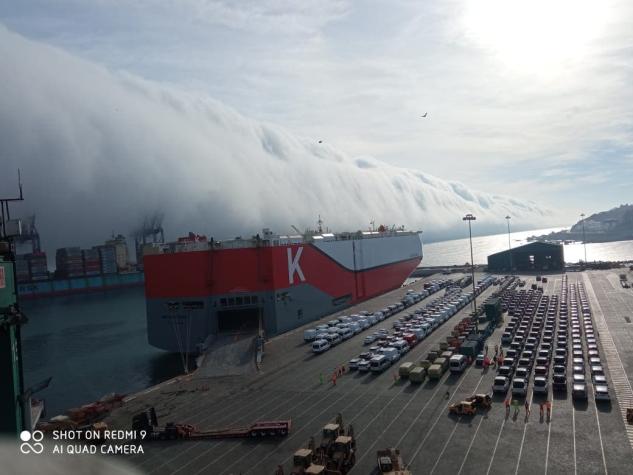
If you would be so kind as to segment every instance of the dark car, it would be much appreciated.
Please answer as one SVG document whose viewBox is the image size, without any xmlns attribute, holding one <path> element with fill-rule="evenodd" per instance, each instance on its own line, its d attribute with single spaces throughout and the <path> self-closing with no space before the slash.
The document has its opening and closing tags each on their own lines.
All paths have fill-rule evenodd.
<svg viewBox="0 0 633 475">
<path fill-rule="evenodd" d="M 555 374 L 552 378 L 552 388 L 554 392 L 567 392 L 567 380 L 565 375 Z"/>
<path fill-rule="evenodd" d="M 574 383 L 572 386 L 572 398 L 578 400 L 586 400 L 588 397 L 587 391 L 587 387 L 586 383 Z"/>
</svg>

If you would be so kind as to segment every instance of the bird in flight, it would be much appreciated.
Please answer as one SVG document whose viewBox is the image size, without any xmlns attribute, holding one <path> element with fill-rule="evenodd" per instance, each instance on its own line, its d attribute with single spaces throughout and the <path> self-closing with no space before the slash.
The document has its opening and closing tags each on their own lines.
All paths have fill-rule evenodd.
<svg viewBox="0 0 633 475">
<path fill-rule="evenodd" d="M 425 118 L 426 118 L 428 113 L 429 112 L 426 112 L 420 117 Z"/>
</svg>

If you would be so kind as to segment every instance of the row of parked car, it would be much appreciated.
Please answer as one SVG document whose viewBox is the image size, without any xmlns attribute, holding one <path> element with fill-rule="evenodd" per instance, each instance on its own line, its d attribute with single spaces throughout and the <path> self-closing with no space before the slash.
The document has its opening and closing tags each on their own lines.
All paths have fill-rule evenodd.
<svg viewBox="0 0 633 475">
<path fill-rule="evenodd" d="M 367 344 L 374 344 L 369 349 L 349 361 L 349 368 L 361 372 L 370 371 L 378 373 L 384 371 L 452 316 L 471 302 L 473 298 L 472 292 L 463 293 L 461 288 L 449 288 L 444 296 L 411 313 L 407 313 L 393 323 L 394 328 L 391 333 L 384 327 L 371 335 Z M 480 293 L 491 284 L 492 279 L 484 278 L 476 288 L 476 294 Z M 425 375 L 420 374 L 419 377 L 423 380 Z"/>
<path fill-rule="evenodd" d="M 493 391 L 506 393 L 512 380 L 512 394 L 519 396 L 527 395 L 531 375 L 534 368 L 533 392 L 548 393 L 548 379 L 550 363 L 554 352 L 553 343 L 553 333 L 558 307 L 558 296 L 544 296 L 540 290 L 527 290 L 521 290 L 512 294 L 508 307 L 510 320 L 502 337 L 502 345 L 507 346 L 502 363 L 499 367 L 493 385 Z"/>
<path fill-rule="evenodd" d="M 448 280 L 437 280 L 430 283 L 427 288 L 418 292 L 410 290 L 400 301 L 386 307 L 379 311 L 372 313 L 365 311 L 347 316 L 340 316 L 316 327 L 304 330 L 304 341 L 312 343 L 312 352 L 317 353 L 322 353 L 345 340 L 349 339 L 376 324 L 418 302 L 449 284 Z"/>
<path fill-rule="evenodd" d="M 583 283 L 580 282 L 571 286 L 570 303 L 572 358 L 572 368 L 573 376 L 572 397 L 587 399 L 587 382 L 585 378 L 586 371 L 589 371 L 594 392 L 594 396 L 597 401 L 610 401 L 609 391 L 604 368 L 600 356 L 592 319 L 592 314 Z"/>
<path fill-rule="evenodd" d="M 510 321 L 502 337 L 502 344 L 509 345 L 503 363 L 499 368 L 493 386 L 493 391 L 506 393 L 512 380 L 512 394 L 517 395 L 526 395 L 529 387 L 530 375 L 534 366 L 533 393 L 548 393 L 550 378 L 553 392 L 567 393 L 568 388 L 567 379 L 567 369 L 571 353 L 572 377 L 572 398 L 577 399 L 587 399 L 587 385 L 585 379 L 585 363 L 589 364 L 596 400 L 610 400 L 604 370 L 600 361 L 597 343 L 591 320 L 591 312 L 582 283 L 571 285 L 571 292 L 568 292 L 567 279 L 564 275 L 560 296 L 542 296 L 541 291 L 515 292 L 509 305 Z M 583 327 L 585 332 L 586 353 L 584 352 L 581 338 Z M 572 351 L 568 352 L 570 331 L 571 335 Z M 553 362 L 551 378 L 549 369 Z"/>
</svg>

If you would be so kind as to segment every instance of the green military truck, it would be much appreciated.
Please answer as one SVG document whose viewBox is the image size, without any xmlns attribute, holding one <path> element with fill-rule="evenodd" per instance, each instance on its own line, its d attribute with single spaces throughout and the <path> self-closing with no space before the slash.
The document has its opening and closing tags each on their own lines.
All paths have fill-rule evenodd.
<svg viewBox="0 0 633 475">
<path fill-rule="evenodd" d="M 437 358 L 434 362 L 428 369 L 428 376 L 430 380 L 436 380 L 440 379 L 443 374 L 445 373 L 448 368 L 448 360 L 445 358 Z"/>
<path fill-rule="evenodd" d="M 410 371 L 408 376 L 411 383 L 415 383 L 419 384 L 423 383 L 426 378 L 427 372 L 427 371 L 424 367 L 420 366 L 416 366 Z"/>
</svg>

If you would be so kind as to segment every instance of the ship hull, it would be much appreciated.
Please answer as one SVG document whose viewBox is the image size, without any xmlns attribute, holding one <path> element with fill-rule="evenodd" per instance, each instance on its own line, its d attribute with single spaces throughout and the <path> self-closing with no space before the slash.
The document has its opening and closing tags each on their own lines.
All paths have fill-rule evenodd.
<svg viewBox="0 0 633 475">
<path fill-rule="evenodd" d="M 147 312 L 148 340 L 151 345 L 173 352 L 196 352 L 215 335 L 222 332 L 263 330 L 266 336 L 280 334 L 314 320 L 399 287 L 418 265 L 422 257 L 422 246 L 418 233 L 408 233 L 399 236 L 393 235 L 378 238 L 339 240 L 272 246 L 165 254 L 144 257 Z"/>
</svg>

